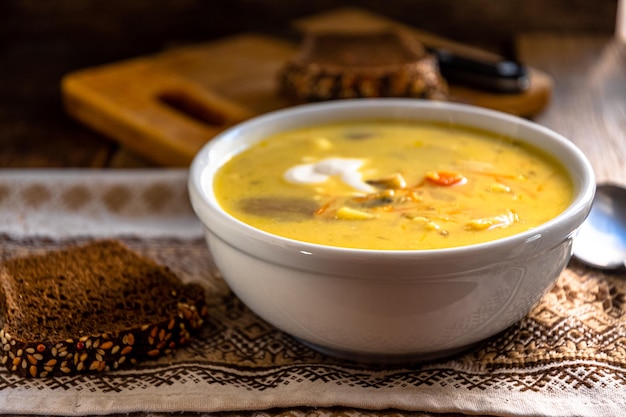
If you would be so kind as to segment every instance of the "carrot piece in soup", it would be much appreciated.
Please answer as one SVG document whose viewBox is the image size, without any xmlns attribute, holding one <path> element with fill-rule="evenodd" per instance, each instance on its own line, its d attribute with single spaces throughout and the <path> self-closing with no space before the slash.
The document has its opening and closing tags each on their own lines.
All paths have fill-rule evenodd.
<svg viewBox="0 0 626 417">
<path fill-rule="evenodd" d="M 430 183 L 441 186 L 447 186 L 458 185 L 462 184 L 466 182 L 466 178 L 461 174 L 457 172 L 447 171 L 431 171 L 426 174 L 426 178 Z"/>
</svg>

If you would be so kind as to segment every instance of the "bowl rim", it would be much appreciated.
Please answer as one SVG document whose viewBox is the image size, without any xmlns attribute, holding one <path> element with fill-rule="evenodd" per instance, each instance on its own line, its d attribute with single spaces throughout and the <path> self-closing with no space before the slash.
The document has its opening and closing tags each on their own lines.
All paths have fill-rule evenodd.
<svg viewBox="0 0 626 417">
<path fill-rule="evenodd" d="M 582 151 L 572 142 L 560 134 L 542 125 L 508 113 L 467 104 L 403 98 L 375 98 L 371 99 L 348 99 L 299 105 L 266 113 L 244 121 L 221 132 L 203 146 L 194 157 L 189 170 L 188 185 L 191 203 L 196 213 L 205 227 L 216 233 L 207 223 L 216 223 L 207 217 L 217 216 L 226 223 L 230 232 L 242 231 L 250 240 L 295 252 L 333 257 L 338 254 L 356 259 L 385 257 L 404 258 L 428 258 L 480 252 L 498 249 L 510 250 L 521 243 L 530 242 L 542 237 L 566 220 L 576 218 L 576 224 L 566 237 L 572 237 L 589 212 L 595 191 L 595 178 L 592 166 Z M 551 145 L 568 152 L 567 159 L 575 161 L 581 169 L 577 179 L 573 168 L 564 163 L 562 155 L 557 155 L 541 145 L 520 137 L 515 137 L 540 149 L 559 161 L 568 172 L 575 187 L 573 200 L 563 211 L 550 220 L 528 230 L 494 240 L 468 245 L 434 249 L 373 249 L 351 248 L 319 244 L 297 240 L 273 234 L 256 228 L 243 222 L 226 212 L 207 192 L 203 184 L 207 170 L 213 162 L 209 155 L 225 141 L 235 141 L 240 133 L 260 128 L 265 125 L 300 117 L 315 115 L 317 117 L 350 109 L 373 109 L 381 106 L 408 110 L 427 109 L 431 111 L 448 111 L 452 113 L 464 113 L 509 124 L 513 127 L 531 130 L 551 139 Z M 240 146 L 220 158 L 222 163 L 248 147 Z M 274 133 L 299 127 L 305 127 L 308 123 L 297 123 L 292 126 L 273 131 Z M 218 237 L 226 241 L 233 237 L 217 232 Z M 208 207 L 211 216 L 204 214 Z M 358 120 L 358 116 L 344 119 Z M 405 120 L 410 118 L 398 117 Z"/>
</svg>

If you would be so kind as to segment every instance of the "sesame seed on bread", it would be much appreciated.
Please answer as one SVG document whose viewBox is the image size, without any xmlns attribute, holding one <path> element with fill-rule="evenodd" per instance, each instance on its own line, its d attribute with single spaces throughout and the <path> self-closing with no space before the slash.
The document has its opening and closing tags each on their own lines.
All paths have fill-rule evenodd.
<svg viewBox="0 0 626 417">
<path fill-rule="evenodd" d="M 0 265 L 0 304 L 4 321 L 0 333 L 0 359 L 10 371 L 29 377 L 42 377 L 111 370 L 135 364 L 140 360 L 157 357 L 187 343 L 192 332 L 200 328 L 206 313 L 204 289 L 196 284 L 183 284 L 171 270 L 135 252 L 117 240 L 100 240 L 81 246 L 74 246 L 41 254 L 11 259 Z"/>
</svg>

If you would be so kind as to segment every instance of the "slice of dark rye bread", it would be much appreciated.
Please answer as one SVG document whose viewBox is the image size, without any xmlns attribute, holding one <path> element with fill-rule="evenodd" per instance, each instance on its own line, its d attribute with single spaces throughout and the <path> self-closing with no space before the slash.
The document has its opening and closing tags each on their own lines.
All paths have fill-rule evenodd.
<svg viewBox="0 0 626 417">
<path fill-rule="evenodd" d="M 1 303 L 3 319 L 0 335 L 2 363 L 11 371 L 29 377 L 43 377 L 112 370 L 135 364 L 141 360 L 157 357 L 189 342 L 192 332 L 200 328 L 207 314 L 204 289 L 196 284 L 183 284 L 171 270 L 135 252 L 117 240 L 99 240 L 80 246 L 72 246 L 43 254 L 11 259 L 0 265 Z"/>
<path fill-rule="evenodd" d="M 393 29 L 372 31 L 312 32 L 306 34 L 297 54 L 285 63 L 278 73 L 277 82 L 279 94 L 297 103 L 350 98 L 395 97 L 407 97 L 433 99 L 446 99 L 448 94 L 448 85 L 440 73 L 437 59 L 413 36 L 406 32 Z"/>
</svg>

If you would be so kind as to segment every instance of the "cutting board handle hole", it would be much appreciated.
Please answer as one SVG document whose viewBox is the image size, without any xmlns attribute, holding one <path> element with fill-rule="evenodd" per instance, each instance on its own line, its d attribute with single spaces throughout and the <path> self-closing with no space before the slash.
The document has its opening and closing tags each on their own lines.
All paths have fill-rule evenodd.
<svg viewBox="0 0 626 417">
<path fill-rule="evenodd" d="M 158 101 L 181 114 L 201 123 L 212 126 L 224 126 L 227 122 L 227 117 L 223 114 L 213 109 L 205 103 L 193 97 L 182 91 L 168 91 L 160 93 L 157 97 Z"/>
</svg>

